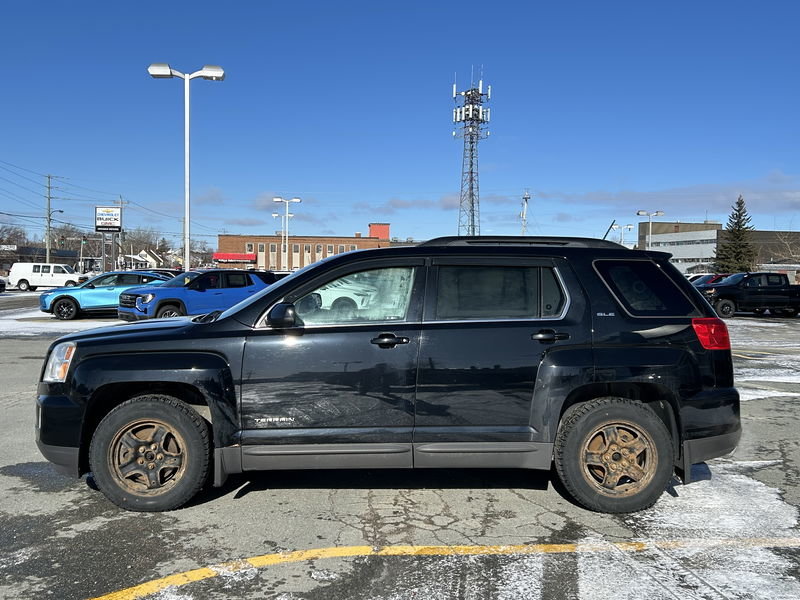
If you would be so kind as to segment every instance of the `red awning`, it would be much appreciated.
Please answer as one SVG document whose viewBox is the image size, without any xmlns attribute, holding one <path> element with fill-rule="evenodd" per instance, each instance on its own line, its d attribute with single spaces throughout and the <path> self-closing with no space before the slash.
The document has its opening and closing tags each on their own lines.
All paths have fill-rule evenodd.
<svg viewBox="0 0 800 600">
<path fill-rule="evenodd" d="M 213 253 L 213 260 L 219 262 L 256 262 L 256 254 L 252 253 Z"/>
</svg>

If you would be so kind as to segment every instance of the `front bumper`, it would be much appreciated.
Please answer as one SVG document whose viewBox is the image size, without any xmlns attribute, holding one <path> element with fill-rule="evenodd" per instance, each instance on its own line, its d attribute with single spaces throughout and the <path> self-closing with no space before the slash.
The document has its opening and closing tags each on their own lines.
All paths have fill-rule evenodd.
<svg viewBox="0 0 800 600">
<path fill-rule="evenodd" d="M 150 317 L 145 313 L 140 312 L 135 309 L 117 309 L 117 315 L 119 319 L 130 322 L 136 322 L 149 319 Z"/>
</svg>

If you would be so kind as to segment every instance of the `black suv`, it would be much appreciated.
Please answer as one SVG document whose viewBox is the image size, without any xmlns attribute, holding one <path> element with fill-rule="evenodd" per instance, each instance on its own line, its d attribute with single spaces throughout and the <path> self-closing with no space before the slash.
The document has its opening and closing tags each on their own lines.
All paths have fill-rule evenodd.
<svg viewBox="0 0 800 600">
<path fill-rule="evenodd" d="M 669 254 L 628 250 L 612 242 L 575 238 L 439 238 L 416 246 L 365 250 L 334 256 L 298 271 L 224 312 L 97 329 L 62 337 L 50 347 L 38 388 L 37 441 L 44 456 L 75 476 L 91 471 L 100 490 L 115 504 L 131 510 L 152 511 L 179 508 L 210 480 L 219 487 L 229 474 L 268 469 L 508 467 L 549 470 L 553 464 L 565 488 L 583 507 L 604 512 L 631 512 L 653 505 L 676 471 L 688 483 L 692 464 L 732 452 L 740 437 L 739 397 L 734 385 L 728 331 L 698 291 L 668 262 Z"/>
</svg>

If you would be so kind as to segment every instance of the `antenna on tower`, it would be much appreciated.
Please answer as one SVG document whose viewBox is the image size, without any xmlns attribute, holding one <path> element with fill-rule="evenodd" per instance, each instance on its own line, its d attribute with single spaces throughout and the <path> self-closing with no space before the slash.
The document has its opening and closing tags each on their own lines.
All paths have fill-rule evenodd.
<svg viewBox="0 0 800 600">
<path fill-rule="evenodd" d="M 522 209 L 520 213 L 521 225 L 521 235 L 523 236 L 527 235 L 527 217 L 528 203 L 531 197 L 527 188 L 525 191 L 522 197 Z"/>
<path fill-rule="evenodd" d="M 490 119 L 490 109 L 482 106 L 490 97 L 491 85 L 484 92 L 481 66 L 481 78 L 476 88 L 474 82 L 474 66 L 472 67 L 470 88 L 458 93 L 454 83 L 453 94 L 456 105 L 453 112 L 453 123 L 461 125 L 461 131 L 455 130 L 452 135 L 464 138 L 459 214 L 458 235 L 476 236 L 480 234 L 478 167 L 478 140 L 487 138 L 489 134 L 487 127 Z M 459 95 L 463 100 L 459 101 Z"/>
</svg>

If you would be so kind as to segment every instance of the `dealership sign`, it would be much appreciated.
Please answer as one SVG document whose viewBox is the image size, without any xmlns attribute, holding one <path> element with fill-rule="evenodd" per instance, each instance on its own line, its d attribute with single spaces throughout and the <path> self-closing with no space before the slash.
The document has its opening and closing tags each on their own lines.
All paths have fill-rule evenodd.
<svg viewBox="0 0 800 600">
<path fill-rule="evenodd" d="M 95 207 L 95 232 L 120 232 L 122 228 L 121 221 L 121 207 L 116 206 L 110 207 Z"/>
</svg>

